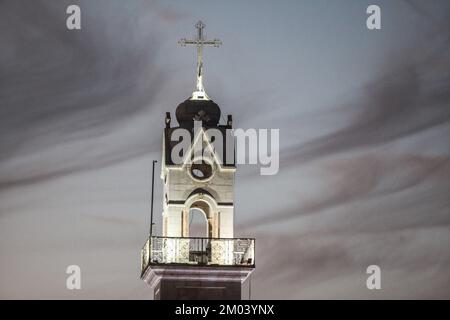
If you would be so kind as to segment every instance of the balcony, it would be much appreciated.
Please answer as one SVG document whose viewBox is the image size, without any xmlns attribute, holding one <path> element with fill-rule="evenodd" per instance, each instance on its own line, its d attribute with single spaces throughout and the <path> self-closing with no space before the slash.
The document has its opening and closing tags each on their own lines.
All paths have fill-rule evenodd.
<svg viewBox="0 0 450 320">
<path fill-rule="evenodd" d="M 255 268 L 255 257 L 254 253 L 255 243 L 255 239 L 251 238 L 240 239 L 232 238 L 219 238 L 175 237 L 150 237 L 141 250 L 141 273 L 143 274 L 150 265 L 175 265 L 198 266 L 223 266 L 246 267 Z"/>
</svg>

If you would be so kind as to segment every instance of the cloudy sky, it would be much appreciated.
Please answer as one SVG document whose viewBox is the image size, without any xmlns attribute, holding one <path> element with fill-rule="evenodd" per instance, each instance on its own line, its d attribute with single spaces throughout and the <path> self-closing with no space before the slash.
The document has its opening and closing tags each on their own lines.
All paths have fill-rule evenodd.
<svg viewBox="0 0 450 320">
<path fill-rule="evenodd" d="M 208 37 L 223 40 L 221 48 L 205 48 L 205 85 L 209 96 L 220 105 L 223 113 L 233 115 L 235 128 L 280 128 L 280 172 L 274 176 L 259 176 L 259 167 L 239 166 L 236 181 L 235 236 L 257 238 L 256 270 L 252 282 L 252 297 L 261 299 L 342 298 L 450 298 L 450 64 L 450 4 L 447 0 L 341 1 L 126 1 L 0 0 L 0 298 L 123 299 L 147 299 L 151 294 L 139 278 L 140 250 L 148 234 L 151 161 L 160 158 L 164 112 L 174 112 L 177 105 L 191 94 L 195 83 L 195 49 L 177 46 L 179 38 L 194 36 L 194 22 L 203 19 Z M 377 3 L 382 9 L 382 30 L 371 31 L 366 28 L 366 7 Z M 381 266 L 383 289 L 376 291 L 366 289 L 366 267 L 372 264 Z M 78 264 L 82 271 L 82 290 L 66 290 L 66 266 Z M 66 28 L 66 7 L 71 4 L 80 4 L 82 30 L 70 31 Z M 161 231 L 162 186 L 158 178 L 155 193 L 156 230 Z"/>
</svg>

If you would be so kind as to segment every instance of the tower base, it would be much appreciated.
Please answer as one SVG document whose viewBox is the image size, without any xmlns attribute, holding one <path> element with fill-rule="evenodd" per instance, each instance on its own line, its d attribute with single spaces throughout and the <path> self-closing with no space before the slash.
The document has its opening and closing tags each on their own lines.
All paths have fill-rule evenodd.
<svg viewBox="0 0 450 320">
<path fill-rule="evenodd" d="M 251 280 L 250 276 L 254 269 L 246 267 L 226 267 L 198 266 L 150 265 L 141 277 L 152 289 L 154 296 L 154 300 L 247 300 L 251 298 Z"/>
</svg>

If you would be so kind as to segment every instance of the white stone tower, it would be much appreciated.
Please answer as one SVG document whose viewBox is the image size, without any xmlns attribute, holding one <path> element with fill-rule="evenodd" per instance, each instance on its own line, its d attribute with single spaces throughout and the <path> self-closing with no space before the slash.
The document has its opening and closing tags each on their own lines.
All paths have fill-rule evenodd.
<svg viewBox="0 0 450 320">
<path fill-rule="evenodd" d="M 220 107 L 207 96 L 203 84 L 203 74 L 202 51 L 204 45 L 220 46 L 221 42 L 216 39 L 211 41 L 205 40 L 203 34 L 204 24 L 200 21 L 196 25 L 198 37 L 194 40 L 181 39 L 180 44 L 184 45 L 191 44 L 197 46 L 197 85 L 190 98 L 181 103 L 176 110 L 177 126 L 171 126 L 170 112 L 166 113 L 163 141 L 161 177 L 164 187 L 162 236 L 151 236 L 142 249 L 142 279 L 150 285 L 156 299 L 250 299 L 250 288 L 249 277 L 255 266 L 254 247 L 255 243 L 254 239 L 248 238 L 240 239 L 234 238 L 233 222 L 234 214 L 234 179 L 236 168 L 234 158 L 234 139 L 231 132 L 232 126 L 232 117 L 228 115 L 226 123 L 220 125 L 221 113 Z M 201 212 L 205 222 L 205 237 L 190 237 L 190 222 L 193 209 Z M 183 150 L 182 139 L 188 142 Z"/>
</svg>

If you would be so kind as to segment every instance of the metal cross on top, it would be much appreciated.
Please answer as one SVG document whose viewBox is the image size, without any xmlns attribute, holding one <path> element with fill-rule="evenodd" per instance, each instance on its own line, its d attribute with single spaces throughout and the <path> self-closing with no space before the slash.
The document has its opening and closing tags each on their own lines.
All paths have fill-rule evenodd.
<svg viewBox="0 0 450 320">
<path fill-rule="evenodd" d="M 215 47 L 219 47 L 222 43 L 219 39 L 209 40 L 204 39 L 203 30 L 205 26 L 202 21 L 198 21 L 195 26 L 197 30 L 197 38 L 194 40 L 188 40 L 184 38 L 178 42 L 181 46 L 192 45 L 197 45 L 197 80 L 196 91 L 193 92 L 191 99 L 194 100 L 210 100 L 206 93 L 203 84 L 203 72 L 202 51 L 204 45 L 211 45 Z"/>
</svg>

